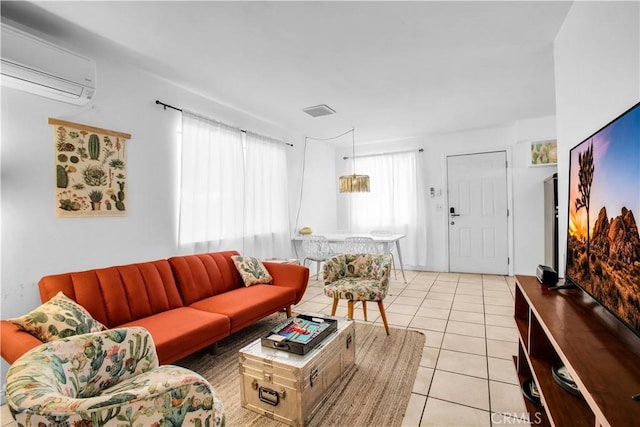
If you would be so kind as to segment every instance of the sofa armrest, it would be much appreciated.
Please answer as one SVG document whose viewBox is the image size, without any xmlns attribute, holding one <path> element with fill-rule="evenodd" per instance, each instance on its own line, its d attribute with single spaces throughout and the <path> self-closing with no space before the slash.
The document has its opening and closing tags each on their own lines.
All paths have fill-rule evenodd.
<svg viewBox="0 0 640 427">
<path fill-rule="evenodd" d="M 378 263 L 379 268 L 376 275 L 376 279 L 381 281 L 385 283 L 385 287 L 387 286 L 390 278 L 391 266 L 391 262 L 392 260 L 391 255 L 384 255 L 379 257 L 374 262 Z"/>
<path fill-rule="evenodd" d="M 102 390 L 96 395 L 84 398 L 59 394 L 53 390 L 42 398 L 43 403 L 31 406 L 25 405 L 26 401 L 14 401 L 12 395 L 8 396 L 8 403 L 14 417 L 21 425 L 50 425 L 52 417 L 57 417 L 64 420 L 66 425 L 89 425 L 91 420 L 96 425 L 202 425 L 219 426 L 224 425 L 225 419 L 222 403 L 211 385 L 201 376 L 185 368 L 171 365 L 165 365 L 134 376 L 110 388 Z"/>
<path fill-rule="evenodd" d="M 26 352 L 42 344 L 40 340 L 26 331 L 21 330 L 18 326 L 11 322 L 3 319 L 0 323 L 0 352 L 2 357 L 8 364 L 12 364 Z"/>
<path fill-rule="evenodd" d="M 273 285 L 286 287 L 294 289 L 296 292 L 296 299 L 294 303 L 295 304 L 299 303 L 305 292 L 308 283 L 309 275 L 309 269 L 303 266 L 292 264 L 287 264 L 264 261 L 263 263 L 266 268 L 273 279 Z"/>
</svg>

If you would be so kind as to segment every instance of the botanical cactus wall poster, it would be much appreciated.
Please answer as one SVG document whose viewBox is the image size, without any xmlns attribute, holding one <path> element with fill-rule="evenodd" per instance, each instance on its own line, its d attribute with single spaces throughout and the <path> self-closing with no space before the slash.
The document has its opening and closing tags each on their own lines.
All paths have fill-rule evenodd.
<svg viewBox="0 0 640 427">
<path fill-rule="evenodd" d="M 125 216 L 128 208 L 126 144 L 132 135 L 49 118 L 49 124 L 53 125 L 55 184 L 55 211 L 57 217 Z"/>
</svg>

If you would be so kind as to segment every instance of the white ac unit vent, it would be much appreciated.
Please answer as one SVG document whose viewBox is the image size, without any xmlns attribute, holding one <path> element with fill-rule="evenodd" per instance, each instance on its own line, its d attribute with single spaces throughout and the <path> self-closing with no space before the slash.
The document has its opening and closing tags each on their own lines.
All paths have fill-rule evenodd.
<svg viewBox="0 0 640 427">
<path fill-rule="evenodd" d="M 96 68 L 95 61 L 48 42 L 25 32 L 2 23 L 1 39 L 1 61 L 0 72 L 2 85 L 14 88 L 46 97 L 78 105 L 86 104 L 93 98 L 96 88 Z"/>
</svg>

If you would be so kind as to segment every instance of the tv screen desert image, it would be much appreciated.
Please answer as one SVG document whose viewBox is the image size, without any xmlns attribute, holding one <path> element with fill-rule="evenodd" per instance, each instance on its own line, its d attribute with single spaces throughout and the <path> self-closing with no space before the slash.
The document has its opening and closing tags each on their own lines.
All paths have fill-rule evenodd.
<svg viewBox="0 0 640 427">
<path fill-rule="evenodd" d="M 584 289 L 605 307 L 638 333 L 640 329 L 640 239 L 636 218 L 640 209 L 640 103 L 620 117 L 571 150 L 569 182 L 569 215 L 567 243 L 567 277 Z"/>
</svg>

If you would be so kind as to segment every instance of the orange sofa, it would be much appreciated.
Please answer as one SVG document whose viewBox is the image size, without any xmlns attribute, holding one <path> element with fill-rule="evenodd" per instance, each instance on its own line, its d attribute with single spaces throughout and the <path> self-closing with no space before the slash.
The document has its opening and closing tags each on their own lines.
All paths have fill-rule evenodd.
<svg viewBox="0 0 640 427">
<path fill-rule="evenodd" d="M 76 272 L 45 276 L 38 282 L 42 302 L 48 301 L 60 291 L 83 306 L 94 318 L 110 328 L 134 326 L 142 326 L 149 331 L 155 343 L 160 364 L 170 364 L 217 342 L 235 332 L 273 313 L 285 309 L 291 314 L 290 307 L 301 300 L 306 289 L 309 275 L 309 269 L 300 265 L 263 262 L 273 280 L 273 284 L 259 284 L 246 287 L 230 256 L 239 255 L 235 250 L 212 253 L 173 257 L 168 259 Z M 42 343 L 37 338 L 6 320 L 2 320 L 0 328 L 1 345 L 0 350 L 2 357 L 10 364 L 27 351 Z"/>
</svg>

